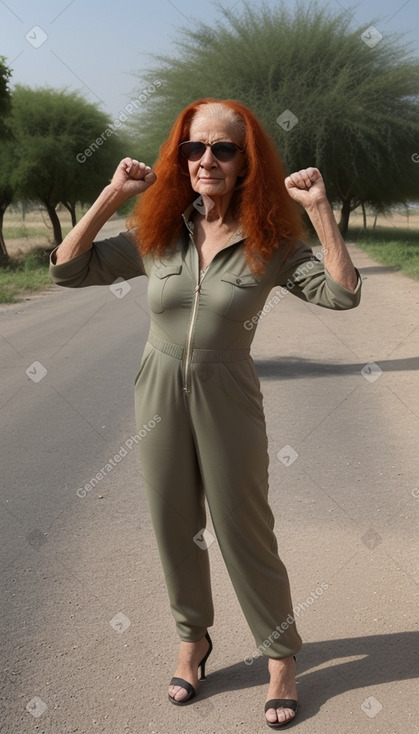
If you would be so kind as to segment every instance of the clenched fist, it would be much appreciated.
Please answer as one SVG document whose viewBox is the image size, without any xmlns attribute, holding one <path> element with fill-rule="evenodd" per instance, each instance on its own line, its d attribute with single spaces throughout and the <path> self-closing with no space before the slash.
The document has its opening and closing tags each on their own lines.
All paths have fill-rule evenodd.
<svg viewBox="0 0 419 734">
<path fill-rule="evenodd" d="M 129 157 L 127 157 L 120 162 L 111 180 L 111 185 L 126 196 L 127 199 L 142 193 L 155 183 L 156 179 L 156 175 L 152 170 L 150 166 Z"/>
<path fill-rule="evenodd" d="M 318 169 L 313 167 L 310 167 L 293 173 L 285 179 L 285 186 L 290 196 L 302 206 L 306 209 L 320 202 L 327 200 L 326 191 L 322 175 Z"/>
</svg>

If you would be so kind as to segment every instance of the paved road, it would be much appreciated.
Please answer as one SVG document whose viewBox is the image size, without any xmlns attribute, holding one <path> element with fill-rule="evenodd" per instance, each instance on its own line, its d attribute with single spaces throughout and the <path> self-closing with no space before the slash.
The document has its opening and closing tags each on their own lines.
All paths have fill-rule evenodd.
<svg viewBox="0 0 419 734">
<path fill-rule="evenodd" d="M 145 283 L 139 278 L 122 299 L 106 288 L 70 291 L 53 287 L 49 293 L 0 309 L 1 360 L 0 415 L 2 423 L 0 520 L 1 556 L 2 675 L 0 729 L 6 733 L 199 734 L 267 731 L 263 718 L 267 662 L 254 654 L 254 643 L 231 588 L 216 542 L 210 546 L 216 615 L 208 677 L 195 704 L 182 710 L 166 702 L 166 686 L 175 666 L 177 643 L 142 488 L 141 471 L 134 439 L 133 383 L 148 330 Z M 297 660 L 301 707 L 296 730 L 312 734 L 366 732 L 410 734 L 417 731 L 414 655 L 417 578 L 414 547 L 418 501 L 419 370 L 418 284 L 375 263 L 354 247 L 353 258 L 365 276 L 362 305 L 353 312 L 334 313 L 303 304 L 289 293 L 262 318 L 252 349 L 264 391 L 271 459 L 271 499 L 281 554 L 290 571 L 295 610 L 305 645 Z"/>
</svg>

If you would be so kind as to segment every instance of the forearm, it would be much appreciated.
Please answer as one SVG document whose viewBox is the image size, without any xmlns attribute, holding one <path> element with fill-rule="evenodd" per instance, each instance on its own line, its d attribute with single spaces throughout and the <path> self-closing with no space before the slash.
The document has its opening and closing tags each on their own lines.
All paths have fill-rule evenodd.
<svg viewBox="0 0 419 734">
<path fill-rule="evenodd" d="M 349 290 L 355 290 L 358 280 L 357 275 L 345 243 L 341 234 L 328 200 L 324 200 L 316 203 L 306 211 L 308 214 L 323 248 L 324 256 L 324 265 L 331 277 L 343 286 Z"/>
<path fill-rule="evenodd" d="M 90 249 L 95 238 L 100 230 L 108 220 L 126 200 L 126 196 L 122 191 L 115 189 L 112 185 L 108 185 L 104 189 L 89 210 L 63 240 L 56 252 L 56 265 L 67 262 L 73 258 L 86 252 Z"/>
</svg>

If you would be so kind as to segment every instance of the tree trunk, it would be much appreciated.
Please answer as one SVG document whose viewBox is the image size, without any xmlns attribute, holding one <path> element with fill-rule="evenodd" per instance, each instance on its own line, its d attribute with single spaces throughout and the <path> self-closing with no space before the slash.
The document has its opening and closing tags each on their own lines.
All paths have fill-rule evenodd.
<svg viewBox="0 0 419 734">
<path fill-rule="evenodd" d="M 71 215 L 72 228 L 73 227 L 77 224 L 76 213 L 76 205 L 75 203 L 73 204 L 69 202 L 63 201 L 61 202 L 70 213 Z"/>
<path fill-rule="evenodd" d="M 4 264 L 8 263 L 9 259 L 10 259 L 7 250 L 3 234 L 3 224 L 4 214 L 6 210 L 8 205 L 1 205 L 0 208 L 0 264 Z"/>
<path fill-rule="evenodd" d="M 361 202 L 361 205 L 363 217 L 363 229 L 366 230 L 367 228 L 367 223 L 366 210 L 364 202 Z"/>
<path fill-rule="evenodd" d="M 62 241 L 62 233 L 60 221 L 54 206 L 50 203 L 44 202 L 45 205 L 52 224 L 53 229 L 54 241 L 54 245 L 59 245 Z"/>
<path fill-rule="evenodd" d="M 346 235 L 348 229 L 349 221 L 351 210 L 351 200 L 344 200 L 342 203 L 341 213 L 340 220 L 338 225 L 342 236 Z"/>
</svg>

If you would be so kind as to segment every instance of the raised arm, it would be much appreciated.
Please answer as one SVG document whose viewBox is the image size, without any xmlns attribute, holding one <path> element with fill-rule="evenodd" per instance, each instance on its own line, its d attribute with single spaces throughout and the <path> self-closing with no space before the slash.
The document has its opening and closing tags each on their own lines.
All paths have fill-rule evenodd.
<svg viewBox="0 0 419 734">
<path fill-rule="evenodd" d="M 324 257 L 324 266 L 332 278 L 349 290 L 355 291 L 358 281 L 358 277 L 346 246 L 337 224 L 331 207 L 326 195 L 325 185 L 320 172 L 317 168 L 310 167 L 291 174 L 285 181 L 285 185 L 291 197 L 304 207 L 313 225 L 323 247 Z"/>
<path fill-rule="evenodd" d="M 90 249 L 95 238 L 99 231 L 107 221 L 127 199 L 141 193 L 151 186 L 156 180 L 156 176 L 149 166 L 127 156 L 120 162 L 109 185 L 106 186 L 89 210 L 68 234 L 55 252 L 55 264 L 60 265 L 86 252 Z"/>
</svg>

